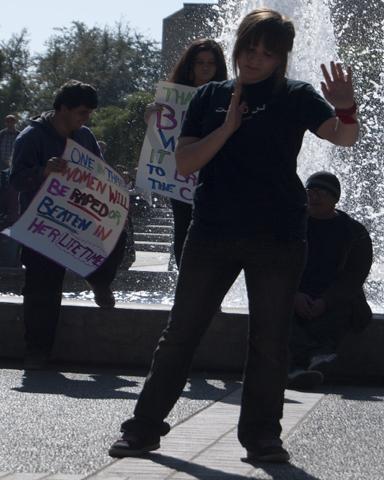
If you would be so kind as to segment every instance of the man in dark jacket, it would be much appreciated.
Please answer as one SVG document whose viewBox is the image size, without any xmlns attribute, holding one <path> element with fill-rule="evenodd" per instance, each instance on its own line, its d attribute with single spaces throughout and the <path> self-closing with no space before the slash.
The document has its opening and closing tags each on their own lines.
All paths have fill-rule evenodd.
<svg viewBox="0 0 384 480">
<path fill-rule="evenodd" d="M 340 197 L 340 183 L 336 176 L 328 172 L 323 171 L 315 173 L 309 177 L 306 183 L 308 198 L 308 256 L 299 291 L 296 296 L 295 309 L 290 348 L 292 360 L 289 376 L 288 387 L 295 388 L 311 387 L 323 381 L 323 374 L 336 358 L 339 344 L 350 330 L 360 331 L 370 322 L 372 314 L 364 294 L 363 285 L 372 265 L 372 244 L 369 234 L 363 225 L 335 207 Z"/>
<path fill-rule="evenodd" d="M 65 149 L 67 138 L 71 138 L 82 146 L 96 155 L 101 156 L 98 144 L 92 132 L 84 125 L 89 119 L 98 102 L 96 90 L 90 85 L 72 79 L 60 88 L 54 100 L 53 106 L 54 110 L 46 112 L 34 119 L 28 127 L 24 129 L 16 139 L 10 177 L 11 184 L 18 191 L 21 213 L 25 211 L 46 178 L 52 172 L 64 172 L 67 163 L 61 156 Z M 24 246 L 21 257 L 25 270 L 24 301 L 23 305 L 25 329 L 26 351 L 25 368 L 41 368 L 48 361 L 55 337 L 56 328 L 59 317 L 65 268 L 44 256 Z M 96 304 L 102 307 L 113 307 L 115 302 L 110 286 L 123 255 L 126 237 L 124 231 L 111 254 L 99 269 L 86 278 L 94 290 Z"/>
</svg>

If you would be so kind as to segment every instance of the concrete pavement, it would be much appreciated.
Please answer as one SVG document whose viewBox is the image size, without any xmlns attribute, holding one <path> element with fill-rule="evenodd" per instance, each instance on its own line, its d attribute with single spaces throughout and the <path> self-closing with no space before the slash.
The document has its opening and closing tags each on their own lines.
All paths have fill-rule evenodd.
<svg viewBox="0 0 384 480">
<path fill-rule="evenodd" d="M 276 479 L 341 480 L 383 480 L 384 451 L 382 447 L 384 438 L 384 388 L 380 386 L 332 386 L 315 393 L 287 391 L 283 424 L 285 443 L 292 456 L 290 465 L 250 465 L 241 461 L 244 451 L 237 442 L 236 431 L 241 387 L 238 377 L 215 377 L 193 373 L 181 398 L 168 418 L 173 427 L 169 435 L 163 439 L 161 449 L 142 458 L 115 460 L 107 456 L 108 446 L 117 438 L 120 422 L 131 414 L 144 379 L 143 372 L 92 370 L 73 371 L 60 369 L 37 372 L 24 372 L 17 364 L 11 365 L 4 364 L 0 379 L 1 423 L 0 480 L 78 480 L 82 479 L 113 480 L 195 479 L 204 480 Z"/>
<path fill-rule="evenodd" d="M 145 371 L 135 371 L 129 366 L 115 370 L 109 368 L 52 366 L 48 371 L 24 372 L 20 360 L 2 361 L 0 376 L 0 480 L 161 480 L 165 479 L 236 480 L 251 478 L 255 480 L 384 480 L 384 389 L 381 375 L 374 386 L 332 386 L 315 393 L 287 391 L 283 424 L 285 444 L 293 458 L 289 465 L 251 465 L 241 461 L 244 451 L 237 442 L 236 433 L 241 387 L 239 376 L 218 376 L 211 373 L 193 373 L 181 397 L 168 419 L 173 428 L 168 436 L 163 439 L 161 449 L 143 458 L 115 460 L 107 455 L 110 444 L 117 438 L 121 421 L 130 416 L 144 380 Z M 77 302 L 86 314 L 81 322 L 90 326 L 86 342 L 77 348 L 74 337 L 65 347 L 79 349 L 79 356 L 89 345 L 89 331 L 95 332 L 95 326 L 107 324 L 114 335 L 113 340 L 124 342 L 124 349 L 131 348 L 126 340 L 134 336 L 125 312 L 113 312 L 123 317 L 121 325 L 130 329 L 129 335 L 122 335 L 109 314 L 91 306 L 88 298 Z M 142 246 L 132 271 L 147 272 L 157 279 L 167 274 L 169 254 L 163 251 L 146 251 Z M 364 341 L 358 345 L 382 345 L 384 327 L 379 323 L 376 330 L 368 332 Z M 357 364 L 377 371 L 377 366 L 365 352 L 354 349 L 353 358 Z M 16 309 L 13 326 L 21 324 L 18 312 L 20 299 L 2 299 L 14 304 L 6 308 Z M 63 310 L 71 317 L 74 311 L 71 300 L 65 300 Z M 13 351 L 18 343 L 2 338 L 3 348 L 11 343 Z M 93 353 L 101 359 L 106 353 L 96 346 Z M 134 313 L 142 331 L 143 321 L 137 309 Z M 154 235 L 167 235 L 157 232 L 158 227 L 153 225 Z M 148 346 L 140 351 L 152 352 L 152 347 Z M 221 334 L 220 351 L 224 350 L 223 339 Z M 147 312 L 145 316 L 147 320 L 153 315 Z M 149 281 L 143 274 L 142 281 Z M 21 328 L 17 338 L 21 338 Z"/>
</svg>

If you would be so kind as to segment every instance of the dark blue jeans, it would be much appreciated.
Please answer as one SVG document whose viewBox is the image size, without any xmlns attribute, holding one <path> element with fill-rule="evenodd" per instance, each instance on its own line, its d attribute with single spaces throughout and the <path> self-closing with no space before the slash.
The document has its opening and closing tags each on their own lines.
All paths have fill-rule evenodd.
<svg viewBox="0 0 384 480">
<path fill-rule="evenodd" d="M 238 432 L 239 439 L 244 447 L 250 449 L 280 437 L 281 430 L 280 421 L 282 414 L 288 365 L 288 340 L 295 293 L 300 279 L 306 252 L 306 243 L 300 240 L 281 242 L 268 235 L 250 239 L 234 239 L 206 238 L 192 227 L 185 243 L 174 303 L 168 325 L 164 331 L 155 352 L 152 365 L 134 412 L 136 421 L 150 424 L 160 433 L 162 423 L 180 396 L 186 382 L 194 352 L 228 290 L 243 268 L 244 270 L 249 302 L 249 328 L 248 351 L 244 374 L 243 392 Z M 124 423 L 121 428 L 126 431 L 128 426 Z"/>
</svg>

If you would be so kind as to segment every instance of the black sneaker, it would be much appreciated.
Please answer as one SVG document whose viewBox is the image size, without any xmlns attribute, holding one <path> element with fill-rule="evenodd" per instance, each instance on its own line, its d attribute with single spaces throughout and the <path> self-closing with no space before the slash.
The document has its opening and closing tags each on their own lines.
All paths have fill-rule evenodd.
<svg viewBox="0 0 384 480">
<path fill-rule="evenodd" d="M 285 463 L 289 462 L 290 457 L 288 452 L 281 446 L 277 446 L 268 446 L 257 448 L 258 449 L 247 450 L 247 456 L 244 460 L 250 463 L 262 462 L 269 463 Z"/>
<path fill-rule="evenodd" d="M 319 371 L 313 370 L 295 369 L 288 374 L 287 388 L 295 390 L 310 390 L 322 384 L 324 380 L 323 374 Z"/>
<path fill-rule="evenodd" d="M 115 305 L 115 300 L 114 295 L 110 287 L 106 285 L 95 285 L 89 284 L 92 290 L 93 290 L 95 303 L 102 309 L 112 309 Z"/>
<path fill-rule="evenodd" d="M 160 436 L 147 436 L 139 435 L 136 433 L 130 432 L 126 432 L 122 434 L 122 438 L 118 440 L 110 447 L 109 452 L 109 456 L 116 458 L 132 457 L 141 456 L 152 451 L 159 449 L 160 445 Z"/>
</svg>

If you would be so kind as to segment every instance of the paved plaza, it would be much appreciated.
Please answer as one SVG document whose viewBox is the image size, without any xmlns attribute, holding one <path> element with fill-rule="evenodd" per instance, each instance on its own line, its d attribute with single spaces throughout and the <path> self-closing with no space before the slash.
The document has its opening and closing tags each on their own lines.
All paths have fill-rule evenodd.
<svg viewBox="0 0 384 480">
<path fill-rule="evenodd" d="M 107 454 L 109 445 L 117 438 L 120 422 L 132 414 L 136 399 L 144 380 L 144 372 L 115 371 L 102 369 L 51 368 L 47 371 L 27 372 L 16 364 L 3 364 L 0 379 L 1 423 L 0 480 L 78 480 L 87 478 L 101 480 L 152 480 L 173 479 L 226 480 L 255 479 L 383 480 L 384 476 L 384 388 L 377 386 L 328 386 L 320 392 L 307 393 L 287 391 L 283 424 L 284 439 L 292 458 L 290 465 L 251 465 L 241 460 L 245 452 L 236 441 L 236 430 L 241 389 L 240 379 L 232 377 L 192 374 L 180 400 L 168 419 L 173 427 L 169 435 L 163 439 L 161 449 L 142 458 L 112 459 Z"/>
<path fill-rule="evenodd" d="M 201 372 L 192 374 L 180 399 L 168 418 L 173 430 L 162 440 L 161 449 L 141 458 L 113 459 L 108 456 L 108 447 L 118 438 L 120 423 L 131 415 L 145 377 L 145 371 L 65 365 L 53 365 L 45 371 L 23 371 L 21 360 L 0 362 L 0 480 L 193 480 L 239 480 L 243 479 L 264 480 L 384 480 L 384 383 L 379 378 L 371 385 L 327 385 L 320 391 L 308 393 L 287 390 L 284 410 L 283 431 L 285 444 L 291 455 L 291 463 L 286 465 L 251 465 L 241 460 L 245 453 L 237 441 L 236 432 L 241 391 L 240 377 Z M 156 247 L 155 251 L 146 251 L 147 245 L 139 247 L 133 271 L 167 273 L 170 254 Z M 2 301 L 20 302 L 21 298 L 2 296 Z M 89 298 L 75 301 L 78 306 L 89 304 Z M 72 304 L 74 299 L 65 299 L 63 305 Z"/>
</svg>

